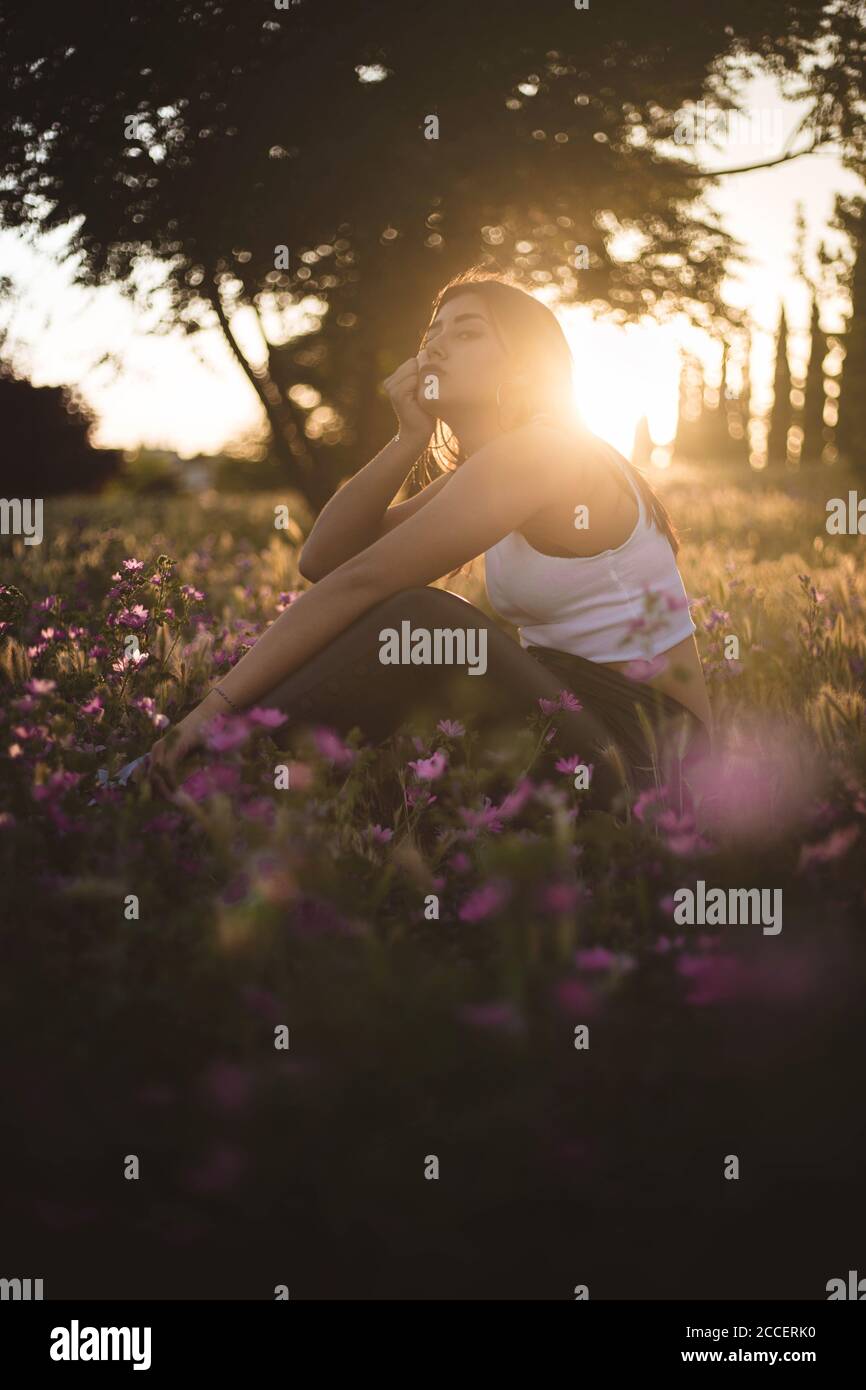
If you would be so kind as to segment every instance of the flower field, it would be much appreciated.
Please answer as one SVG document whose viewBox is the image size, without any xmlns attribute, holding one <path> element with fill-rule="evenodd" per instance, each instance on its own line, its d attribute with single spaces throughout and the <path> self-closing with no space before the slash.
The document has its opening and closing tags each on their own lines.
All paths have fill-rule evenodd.
<svg viewBox="0 0 866 1390">
<path fill-rule="evenodd" d="M 2 1064 L 8 1174 L 2 1215 L 8 1265 L 46 1277 L 46 1296 L 271 1298 L 280 1284 L 295 1298 L 570 1298 L 584 1284 L 593 1298 L 823 1298 L 826 1281 L 862 1262 L 865 1071 L 866 575 L 862 537 L 827 534 L 826 502 L 857 484 L 821 471 L 774 484 L 676 469 L 660 488 L 682 531 L 681 562 L 717 720 L 718 748 L 701 781 L 695 817 L 671 804 L 661 783 L 615 817 L 588 811 L 568 758 L 541 774 L 540 749 L 555 746 L 555 710 L 543 708 L 512 747 L 487 752 L 456 710 L 374 748 L 321 727 L 290 729 L 271 710 L 218 718 L 175 803 L 107 780 L 199 699 L 300 589 L 296 554 L 310 518 L 290 501 L 290 529 L 273 526 L 281 496 L 47 500 L 43 544 L 0 540 L 0 869 L 3 899 Z M 677 924 L 673 895 L 702 881 L 723 888 L 782 890 L 783 926 Z M 475 572 L 451 586 L 485 604 Z M 739 1159 L 739 1181 L 724 1178 L 729 1155 Z"/>
</svg>

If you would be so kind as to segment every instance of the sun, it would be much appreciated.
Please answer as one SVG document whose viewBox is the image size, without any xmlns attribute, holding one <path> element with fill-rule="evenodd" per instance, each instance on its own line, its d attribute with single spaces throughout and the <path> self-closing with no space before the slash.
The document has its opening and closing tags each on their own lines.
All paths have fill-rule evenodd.
<svg viewBox="0 0 866 1390">
<path fill-rule="evenodd" d="M 646 415 L 653 443 L 659 446 L 669 445 L 676 434 L 680 366 L 679 343 L 675 326 L 646 323 L 624 326 L 596 319 L 586 306 L 566 306 L 555 311 L 571 348 L 575 366 L 575 398 L 588 427 L 630 458 L 632 454 L 636 428 L 641 417 Z M 667 458 L 663 448 L 655 451 L 654 463 Z"/>
</svg>

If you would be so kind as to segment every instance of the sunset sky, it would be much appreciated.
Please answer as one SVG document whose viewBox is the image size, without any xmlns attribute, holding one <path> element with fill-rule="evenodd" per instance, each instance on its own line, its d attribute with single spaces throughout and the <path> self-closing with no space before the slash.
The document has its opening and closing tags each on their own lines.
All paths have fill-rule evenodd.
<svg viewBox="0 0 866 1390">
<path fill-rule="evenodd" d="M 99 447 L 132 448 L 138 445 L 174 450 L 183 457 L 235 450 L 261 427 L 259 402 L 217 329 L 190 338 L 178 332 L 157 335 L 158 312 L 139 310 L 113 288 L 89 290 L 72 285 L 72 267 L 60 263 L 69 234 L 62 229 L 30 245 L 17 232 L 0 229 L 0 274 L 11 277 L 22 300 L 11 320 L 7 356 L 38 385 L 76 385 L 99 418 L 93 441 Z M 755 336 L 752 361 L 753 406 L 760 412 L 769 403 L 773 366 L 773 336 L 783 298 L 794 335 L 790 350 L 793 364 L 807 354 L 808 297 L 792 270 L 796 202 L 805 204 L 810 258 L 824 238 L 835 194 L 863 191 L 859 182 L 832 153 L 810 154 L 781 167 L 727 177 L 710 198 L 753 259 L 738 282 L 726 285 L 726 298 L 749 308 L 760 330 Z M 620 327 L 592 321 L 587 309 L 567 308 L 560 316 L 576 357 L 578 399 L 589 425 L 625 452 L 630 452 L 636 421 L 646 412 L 656 442 L 668 441 L 675 428 L 680 343 L 702 355 L 711 379 L 719 350 L 705 335 L 684 325 Z M 750 84 L 745 118 L 716 147 L 700 142 L 693 152 L 702 167 L 736 167 L 778 156 L 805 107 L 783 102 L 774 82 L 762 78 Z M 257 336 L 241 310 L 233 326 L 254 355 Z M 821 325 L 830 333 L 843 327 L 839 304 L 828 304 Z M 160 278 L 160 268 L 152 264 L 141 266 L 142 279 Z M 119 369 L 98 362 L 108 352 L 119 357 Z"/>
</svg>

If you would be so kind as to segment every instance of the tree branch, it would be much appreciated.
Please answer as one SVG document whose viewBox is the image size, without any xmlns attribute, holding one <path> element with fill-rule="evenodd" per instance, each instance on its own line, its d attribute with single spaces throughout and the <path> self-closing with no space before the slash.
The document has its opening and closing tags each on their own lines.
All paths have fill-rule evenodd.
<svg viewBox="0 0 866 1390">
<path fill-rule="evenodd" d="M 683 176 L 690 179 L 695 178 L 711 178 L 754 171 L 773 167 L 809 154 L 821 152 L 822 148 L 813 142 L 811 146 L 803 150 L 787 153 L 770 160 L 755 164 L 715 170 L 707 169 L 697 169 L 692 172 L 687 172 L 683 168 Z"/>
</svg>

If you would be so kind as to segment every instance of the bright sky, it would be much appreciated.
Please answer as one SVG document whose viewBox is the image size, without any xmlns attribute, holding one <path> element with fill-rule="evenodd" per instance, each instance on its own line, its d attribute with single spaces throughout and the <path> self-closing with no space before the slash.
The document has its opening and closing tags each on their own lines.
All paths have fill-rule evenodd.
<svg viewBox="0 0 866 1390">
<path fill-rule="evenodd" d="M 262 428 L 259 401 L 217 329 L 190 337 L 176 331 L 157 333 L 161 298 L 157 291 L 150 306 L 132 303 L 112 286 L 90 291 L 72 284 L 72 262 L 62 260 L 69 233 L 61 229 L 32 243 L 13 230 L 0 230 L 0 273 L 13 279 L 20 301 L 13 315 L 0 311 L 9 330 L 7 354 L 36 385 L 75 385 L 99 417 L 93 443 L 112 448 L 152 447 L 174 450 L 183 457 L 232 451 Z M 752 362 L 753 401 L 759 412 L 771 396 L 773 335 L 783 297 L 790 326 L 802 333 L 808 325 L 808 297 L 793 273 L 795 204 L 803 202 L 808 228 L 807 256 L 810 262 L 826 231 L 836 192 L 855 193 L 863 189 L 833 154 L 814 154 L 776 168 L 726 177 L 711 199 L 754 261 L 725 292 L 730 302 L 749 307 L 762 332 L 755 335 Z M 587 309 L 573 308 L 559 314 L 577 360 L 577 395 L 589 426 L 629 454 L 636 422 L 646 412 L 654 439 L 661 444 L 672 437 L 676 421 L 680 343 L 702 355 L 711 379 L 719 351 L 704 334 L 685 325 L 620 327 L 592 321 Z M 711 109 L 705 121 L 716 122 L 716 139 L 696 142 L 693 154 L 700 167 L 737 167 L 778 156 L 805 107 L 783 102 L 773 81 L 763 78 L 749 84 L 747 116 L 722 123 Z M 260 339 L 242 310 L 233 326 L 252 356 L 260 351 Z M 160 282 L 160 266 L 142 264 L 138 281 L 144 289 Z M 831 332 L 843 326 L 838 303 L 827 306 L 822 326 Z M 791 360 L 808 355 L 807 337 L 792 342 Z"/>
</svg>

